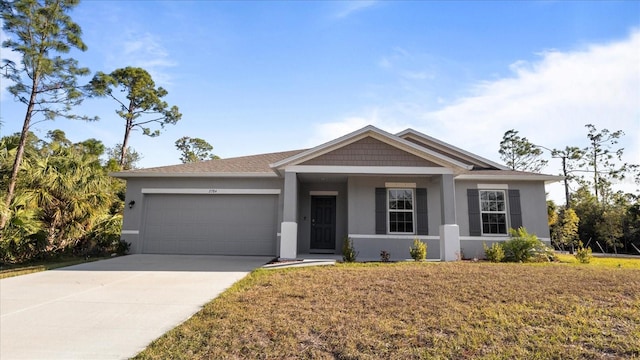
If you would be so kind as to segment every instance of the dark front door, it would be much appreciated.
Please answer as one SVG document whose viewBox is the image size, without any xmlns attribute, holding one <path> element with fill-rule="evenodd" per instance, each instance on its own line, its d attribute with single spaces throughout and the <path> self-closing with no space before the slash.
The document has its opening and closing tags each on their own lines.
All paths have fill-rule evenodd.
<svg viewBox="0 0 640 360">
<path fill-rule="evenodd" d="M 310 250 L 335 250 L 336 224 L 336 198 L 333 196 L 311 196 L 311 231 Z"/>
</svg>

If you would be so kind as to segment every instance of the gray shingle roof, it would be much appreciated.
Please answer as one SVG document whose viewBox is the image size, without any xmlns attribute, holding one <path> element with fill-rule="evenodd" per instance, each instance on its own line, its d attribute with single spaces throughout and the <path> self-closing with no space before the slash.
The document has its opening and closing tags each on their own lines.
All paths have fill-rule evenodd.
<svg viewBox="0 0 640 360">
<path fill-rule="evenodd" d="M 147 174 L 151 176 L 169 175 L 208 174 L 214 173 L 225 174 L 232 174 L 236 173 L 241 174 L 251 173 L 258 174 L 262 173 L 267 174 L 275 174 L 269 165 L 273 163 L 295 155 L 306 149 L 281 152 L 222 159 L 211 160 L 182 164 L 149 168 L 137 169 L 113 173 L 113 176 L 125 178 L 132 176 L 136 177 Z"/>
</svg>

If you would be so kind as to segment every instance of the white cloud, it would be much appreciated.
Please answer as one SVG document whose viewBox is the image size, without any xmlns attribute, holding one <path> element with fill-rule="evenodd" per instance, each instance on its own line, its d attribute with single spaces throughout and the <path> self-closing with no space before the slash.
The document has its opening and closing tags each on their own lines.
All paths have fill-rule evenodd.
<svg viewBox="0 0 640 360">
<path fill-rule="evenodd" d="M 318 124 L 314 125 L 314 134 L 308 141 L 307 146 L 312 147 L 316 146 L 367 126 L 372 125 L 391 133 L 396 133 L 408 128 L 410 126 L 405 122 L 397 121 L 387 114 L 387 109 L 383 110 L 376 108 L 366 110 L 366 114 L 361 116 L 348 116 L 342 119 L 332 122 Z M 404 112 L 398 106 L 397 113 Z"/>
<path fill-rule="evenodd" d="M 574 51 L 549 50 L 539 54 L 539 60 L 534 62 L 516 61 L 510 66 L 512 76 L 478 83 L 471 88 L 470 95 L 451 102 L 444 102 L 445 94 L 436 97 L 441 108 L 437 110 L 428 110 L 417 100 L 412 104 L 405 99 L 400 108 L 396 99 L 390 99 L 385 103 L 375 105 L 376 112 L 365 111 L 365 116 L 347 116 L 344 120 L 316 126 L 320 133 L 332 134 L 333 139 L 342 130 L 354 130 L 370 123 L 390 132 L 396 131 L 396 124 L 408 122 L 410 126 L 450 143 L 488 158 L 499 161 L 498 152 L 499 143 L 505 131 L 513 128 L 533 142 L 551 148 L 563 148 L 567 146 L 587 147 L 587 132 L 583 125 L 590 123 L 599 129 L 622 130 L 626 133 L 619 145 L 625 148 L 625 162 L 640 164 L 640 53 L 640 30 L 633 30 L 626 39 L 604 44 L 596 44 Z M 381 68 L 390 69 L 403 57 L 399 52 L 380 61 Z M 630 178 L 621 186 L 624 191 L 638 191 L 637 187 Z M 546 173 L 557 173 L 559 165 L 552 161 Z"/>
<path fill-rule="evenodd" d="M 337 19 L 342 19 L 348 17 L 353 14 L 376 5 L 377 1 L 373 0 L 358 0 L 352 1 L 340 2 L 341 8 L 332 16 Z"/>
<path fill-rule="evenodd" d="M 150 33 L 140 33 L 131 31 L 126 33 L 125 39 L 120 39 L 119 42 L 112 44 L 112 52 L 107 61 L 107 66 L 114 69 L 129 66 L 139 67 L 147 70 L 158 85 L 166 86 L 171 84 L 171 76 L 164 69 L 177 66 L 177 63 L 171 58 L 169 53 L 156 36 Z"/>
<path fill-rule="evenodd" d="M 586 131 L 583 125 L 590 123 L 599 128 L 621 129 L 627 133 L 623 142 L 628 145 L 627 152 L 633 162 L 640 163 L 640 105 L 640 31 L 634 31 L 627 39 L 603 45 L 593 45 L 581 50 L 569 52 L 549 51 L 540 54 L 541 59 L 533 63 L 518 61 L 511 66 L 513 77 L 484 82 L 476 86 L 471 96 L 460 99 L 456 102 L 437 111 L 427 114 L 427 119 L 440 125 L 449 139 L 475 148 L 495 158 L 498 143 L 506 130 L 513 128 L 534 142 L 551 148 L 571 145 L 586 146 Z"/>
</svg>

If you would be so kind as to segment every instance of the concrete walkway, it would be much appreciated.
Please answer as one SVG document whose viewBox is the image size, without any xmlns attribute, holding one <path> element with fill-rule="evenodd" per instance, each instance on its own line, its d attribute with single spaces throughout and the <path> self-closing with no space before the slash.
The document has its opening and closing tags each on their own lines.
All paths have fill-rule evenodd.
<svg viewBox="0 0 640 360">
<path fill-rule="evenodd" d="M 206 303 L 254 269 L 272 259 L 266 257 L 204 256 L 170 255 L 130 255 L 122 257 L 0 280 L 0 359 L 124 359 L 133 356 L 143 349 L 152 341 L 193 315 Z"/>
</svg>

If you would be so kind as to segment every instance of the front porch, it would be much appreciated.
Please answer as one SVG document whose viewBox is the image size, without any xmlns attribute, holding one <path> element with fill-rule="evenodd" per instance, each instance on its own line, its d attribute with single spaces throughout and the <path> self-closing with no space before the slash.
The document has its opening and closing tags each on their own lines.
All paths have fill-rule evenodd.
<svg viewBox="0 0 640 360">
<path fill-rule="evenodd" d="M 343 241 L 347 238 L 351 238 L 360 261 L 380 261 L 380 251 L 390 252 L 392 261 L 401 261 L 409 258 L 409 248 L 416 237 L 428 245 L 428 259 L 450 261 L 458 259 L 460 255 L 459 229 L 455 219 L 454 177 L 447 169 L 403 168 L 404 174 L 398 174 L 398 168 L 385 167 L 364 173 L 355 171 L 364 169 L 338 169 L 343 172 L 312 170 L 298 165 L 295 169 L 289 169 L 284 172 L 283 210 L 279 255 L 281 259 L 309 258 L 309 256 L 341 259 Z M 410 196 L 411 206 L 401 211 L 407 212 L 403 223 L 407 228 L 399 232 L 394 221 L 396 215 L 386 195 L 381 204 L 376 194 L 377 189 L 405 189 Z M 424 201 L 424 205 L 418 205 L 417 200 Z M 380 214 L 380 206 L 385 207 Z"/>
</svg>

